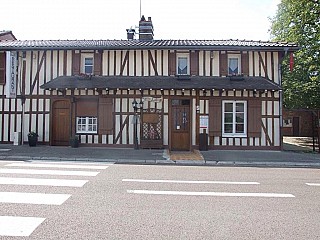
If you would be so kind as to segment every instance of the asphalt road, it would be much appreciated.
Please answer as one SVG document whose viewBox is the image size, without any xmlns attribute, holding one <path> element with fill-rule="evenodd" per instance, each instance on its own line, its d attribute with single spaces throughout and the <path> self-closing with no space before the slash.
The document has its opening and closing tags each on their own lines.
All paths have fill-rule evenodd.
<svg viewBox="0 0 320 240">
<path fill-rule="evenodd" d="M 0 239 L 16 239 L 18 234 L 25 235 L 17 239 L 191 239 L 320 239 L 320 169 L 281 168 L 252 168 L 188 166 L 134 165 L 121 165 L 97 163 L 56 163 L 30 162 L 20 166 L 17 162 L 8 162 L 0 161 Z M 8 225 L 4 230 L 4 224 Z M 10 234 L 8 228 L 12 228 Z"/>
</svg>

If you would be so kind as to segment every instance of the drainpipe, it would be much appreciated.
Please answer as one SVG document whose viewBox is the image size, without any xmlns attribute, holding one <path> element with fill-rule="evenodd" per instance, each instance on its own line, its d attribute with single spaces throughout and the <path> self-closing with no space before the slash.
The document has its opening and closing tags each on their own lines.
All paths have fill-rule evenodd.
<svg viewBox="0 0 320 240">
<path fill-rule="evenodd" d="M 283 108 L 283 91 L 280 91 L 279 94 L 279 103 L 280 121 L 280 139 L 281 137 L 280 145 L 282 151 L 283 149 L 283 132 L 282 134 L 283 126 L 283 112 L 282 114 Z M 282 58 L 279 58 L 278 68 L 279 84 L 282 88 L 282 64 L 283 60 L 288 53 L 289 48 L 287 47 L 285 47 L 284 50 L 284 54 Z"/>
</svg>

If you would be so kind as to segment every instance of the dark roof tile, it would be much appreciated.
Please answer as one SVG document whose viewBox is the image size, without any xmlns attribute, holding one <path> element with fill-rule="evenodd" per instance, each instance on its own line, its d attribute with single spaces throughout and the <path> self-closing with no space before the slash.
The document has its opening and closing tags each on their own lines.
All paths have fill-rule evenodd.
<svg viewBox="0 0 320 240">
<path fill-rule="evenodd" d="M 245 49 L 265 49 L 282 50 L 286 47 L 289 50 L 298 50 L 298 46 L 293 43 L 289 43 L 265 41 L 231 40 L 156 40 L 150 41 L 128 40 L 27 40 L 5 41 L 0 43 L 0 50 L 20 50 L 43 49 L 138 49 L 142 48 L 147 49 L 160 49 L 158 48 L 166 49 L 179 49 L 183 48 L 192 49 L 210 49 L 214 50 Z"/>
<path fill-rule="evenodd" d="M 94 76 L 90 77 L 76 76 L 62 76 L 56 78 L 40 87 L 44 89 L 76 89 L 74 88 L 83 89 L 107 89 L 129 89 L 180 89 L 221 89 L 232 90 L 234 89 L 239 90 L 243 89 L 252 90 L 280 90 L 281 88 L 279 85 L 263 77 L 244 77 L 240 79 L 232 80 L 228 77 L 208 77 L 194 76 L 190 77 L 190 80 L 178 80 L 177 77 L 165 76 L 146 76 L 142 77 L 120 76 Z"/>
</svg>

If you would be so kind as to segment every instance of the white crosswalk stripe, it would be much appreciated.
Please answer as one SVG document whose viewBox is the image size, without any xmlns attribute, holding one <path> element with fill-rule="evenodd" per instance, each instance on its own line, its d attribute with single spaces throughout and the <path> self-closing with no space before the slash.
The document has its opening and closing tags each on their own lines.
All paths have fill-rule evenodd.
<svg viewBox="0 0 320 240">
<path fill-rule="evenodd" d="M 99 172 L 87 171 L 72 171 L 54 170 L 43 170 L 25 169 L 0 169 L 0 173 L 15 174 L 25 174 L 44 175 L 54 175 L 73 176 L 96 176 L 100 173 Z"/>
<path fill-rule="evenodd" d="M 16 237 L 23 236 L 29 236 L 45 219 L 46 218 L 26 217 L 6 216 L 0 216 L 0 236 L 11 236 L 13 237 L 18 236 Z"/>
<path fill-rule="evenodd" d="M 320 186 L 320 183 L 306 183 L 306 185 L 311 186 Z"/>
<path fill-rule="evenodd" d="M 252 192 L 210 192 L 188 191 L 162 191 L 142 189 L 131 189 L 126 192 L 132 194 L 155 195 L 165 195 L 188 196 L 200 196 L 223 197 L 254 197 L 275 198 L 295 198 L 294 194 L 278 193 Z M 230 185 L 260 185 L 260 182 L 228 181 L 212 181 L 190 180 L 170 180 L 148 179 L 122 179 L 122 182 L 141 183 L 158 183 L 167 184 L 169 187 L 173 184 L 209 184 Z"/>
<path fill-rule="evenodd" d="M 41 164 L 33 163 L 11 163 L 4 166 L 13 167 L 25 167 L 44 168 L 55 168 L 74 169 L 88 169 L 101 170 L 106 169 L 110 166 L 94 165 L 84 165 L 76 164 L 78 165 L 70 164 L 66 164 L 40 163 Z"/>
<path fill-rule="evenodd" d="M 71 187 L 81 187 L 89 181 L 87 180 L 79 180 L 59 179 L 52 179 L 32 178 L 22 178 L 4 177 L 0 177 L 0 185 L 21 185 L 42 186 L 50 186 Z"/>
<path fill-rule="evenodd" d="M 38 193 L 34 193 L 14 192 L 0 192 L 0 202 L 3 203 L 18 203 L 35 204 L 56 205 L 60 205 L 66 201 L 71 195 L 69 194 L 56 194 Z"/>
<path fill-rule="evenodd" d="M 86 164 L 80 163 L 75 164 L 65 163 L 41 162 L 42 163 L 34 162 L 23 163 L 15 162 L 13 163 L 9 163 L 0 168 L 0 186 L 7 185 L 6 191 L 0 191 L 0 204 L 22 204 L 29 209 L 34 205 L 41 205 L 45 206 L 54 205 L 61 205 L 70 198 L 73 194 L 55 193 L 48 193 L 48 188 L 45 188 L 46 192 L 43 192 L 43 187 L 65 187 L 80 188 L 90 181 L 87 179 L 62 179 L 61 176 L 78 177 L 96 177 L 101 172 L 95 170 L 106 170 L 111 164 L 99 164 L 90 163 Z M 32 233 L 46 218 L 33 216 L 17 216 L 14 212 L 14 216 L 10 216 L 10 212 L 6 212 L 5 216 L 2 215 L 0 210 L 0 236 L 11 236 L 15 237 L 24 236 L 30 236 Z M 19 190 L 27 186 L 32 186 L 34 190 L 18 191 L 8 189 L 9 186 L 13 188 L 20 185 Z M 55 176 L 55 178 L 45 178 L 45 176 Z M 15 176 L 17 175 L 23 175 L 23 177 Z M 31 177 L 37 174 L 37 177 Z"/>
</svg>

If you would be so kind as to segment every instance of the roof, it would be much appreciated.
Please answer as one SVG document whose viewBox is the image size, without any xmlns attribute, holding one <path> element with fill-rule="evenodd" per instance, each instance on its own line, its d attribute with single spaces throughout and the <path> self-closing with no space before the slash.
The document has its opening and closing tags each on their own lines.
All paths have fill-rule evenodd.
<svg viewBox="0 0 320 240">
<path fill-rule="evenodd" d="M 16 40 L 16 38 L 13 34 L 12 31 L 7 30 L 4 30 L 0 31 L 0 40 Z"/>
<path fill-rule="evenodd" d="M 179 80 L 179 78 L 174 76 L 142 76 L 138 77 L 124 76 L 93 76 L 89 77 L 81 76 L 60 76 L 42 85 L 41 88 L 49 90 L 63 89 L 199 89 L 234 90 L 232 89 L 241 90 L 245 89 L 250 90 L 280 90 L 281 88 L 279 85 L 263 77 L 212 77 L 192 76 L 187 79 L 189 80 Z"/>
<path fill-rule="evenodd" d="M 294 51 L 300 49 L 296 44 L 292 43 L 282 42 L 260 41 L 236 40 L 229 39 L 231 40 L 154 40 L 150 41 L 132 40 L 28 40 L 4 41 L 0 43 L 0 50 L 26 50 L 63 49 L 67 50 L 76 49 L 90 49 L 94 50 L 101 49 L 172 49 L 192 49 L 225 50 L 261 50 L 284 51 L 286 47 L 288 51 Z"/>
</svg>

